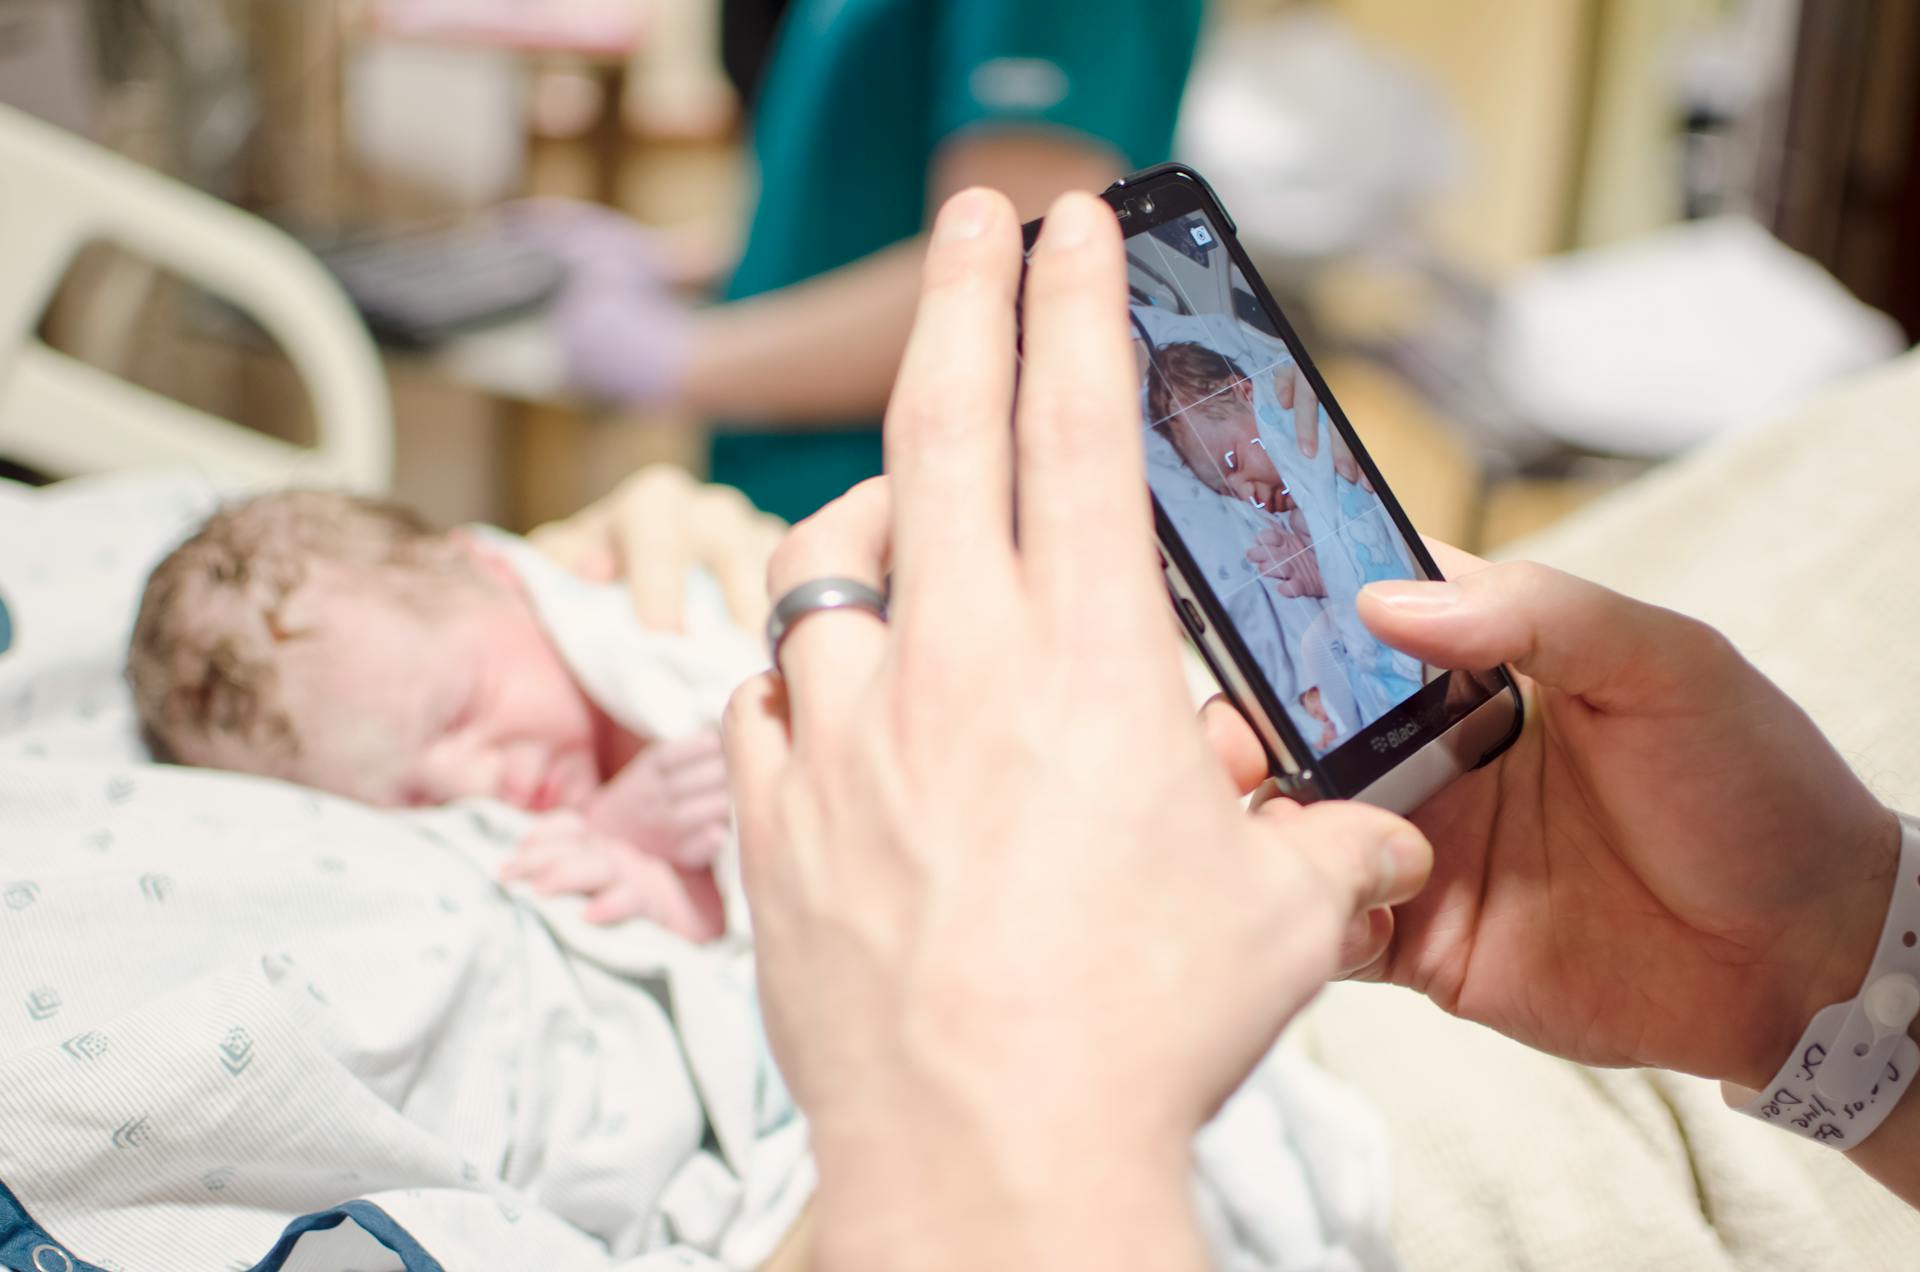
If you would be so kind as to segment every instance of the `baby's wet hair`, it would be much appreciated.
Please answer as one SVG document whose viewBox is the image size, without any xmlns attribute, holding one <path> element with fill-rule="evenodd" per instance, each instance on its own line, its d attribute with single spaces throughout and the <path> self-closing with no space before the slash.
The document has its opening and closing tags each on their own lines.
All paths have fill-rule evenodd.
<svg viewBox="0 0 1920 1272">
<path fill-rule="evenodd" d="M 1146 387 L 1149 416 L 1162 431 L 1179 412 L 1245 379 L 1244 371 L 1232 358 L 1205 345 L 1193 342 L 1177 342 L 1158 347 L 1149 359 Z"/>
<path fill-rule="evenodd" d="M 1195 456 L 1198 445 L 1192 425 L 1181 417 L 1183 412 L 1246 379 L 1241 367 L 1234 359 L 1208 346 L 1193 342 L 1178 342 L 1159 347 L 1150 359 L 1147 375 L 1147 406 L 1153 429 L 1172 443 L 1175 453 L 1200 480 L 1211 489 L 1225 494 L 1223 480 L 1216 467 Z"/>
<path fill-rule="evenodd" d="M 287 604 L 307 579 L 314 563 L 323 561 L 371 572 L 397 569 L 435 578 L 471 568 L 451 540 L 409 509 L 385 501 L 332 491 L 292 490 L 266 494 L 222 507 L 153 569 L 142 597 L 128 653 L 127 673 L 145 735 L 161 756 L 190 761 L 198 742 L 237 740 L 271 758 L 297 757 L 300 742 L 280 700 L 277 651 L 305 634 L 287 625 Z M 443 591 L 400 587 L 391 590 L 401 604 L 424 605 Z"/>
</svg>

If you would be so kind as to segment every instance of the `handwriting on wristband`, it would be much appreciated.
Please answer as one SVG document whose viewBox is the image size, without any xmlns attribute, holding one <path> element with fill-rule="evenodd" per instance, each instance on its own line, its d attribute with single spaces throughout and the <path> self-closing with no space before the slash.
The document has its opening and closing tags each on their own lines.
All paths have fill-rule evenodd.
<svg viewBox="0 0 1920 1272">
<path fill-rule="evenodd" d="M 1847 1103 L 1837 1109 L 1812 1090 L 1797 1092 L 1789 1086 L 1779 1086 L 1757 1111 L 1762 1120 L 1769 1121 L 1784 1118 L 1801 1131 L 1811 1133 L 1815 1139 L 1840 1143 L 1848 1138 L 1846 1133 L 1830 1119 L 1836 1115 L 1849 1121 L 1859 1118 L 1876 1104 L 1884 1086 L 1898 1086 L 1902 1072 L 1894 1062 L 1886 1063 L 1884 1078 L 1870 1089 L 1866 1099 Z M 1803 1081 L 1809 1081 L 1825 1059 L 1825 1047 L 1816 1043 L 1807 1048 L 1796 1076 Z"/>
<path fill-rule="evenodd" d="M 1872 1136 L 1920 1077 L 1920 1041 L 1907 1035 L 1912 1016 L 1912 977 L 1920 977 L 1915 948 L 1920 919 L 1920 819 L 1904 817 L 1897 881 L 1872 964 L 1855 999 L 1831 1003 L 1813 1014 L 1799 1040 L 1770 1081 L 1740 1109 L 1745 1114 L 1844 1149 L 1853 1149 Z"/>
</svg>

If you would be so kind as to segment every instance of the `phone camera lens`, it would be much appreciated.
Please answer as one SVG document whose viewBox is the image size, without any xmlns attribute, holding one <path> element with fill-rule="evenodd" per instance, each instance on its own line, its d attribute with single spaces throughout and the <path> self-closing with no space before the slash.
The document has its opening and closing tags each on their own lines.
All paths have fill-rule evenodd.
<svg viewBox="0 0 1920 1272">
<path fill-rule="evenodd" d="M 1138 200 L 1136 205 L 1139 212 L 1144 215 L 1151 215 L 1155 209 L 1155 203 L 1151 196 L 1144 196 Z"/>
</svg>

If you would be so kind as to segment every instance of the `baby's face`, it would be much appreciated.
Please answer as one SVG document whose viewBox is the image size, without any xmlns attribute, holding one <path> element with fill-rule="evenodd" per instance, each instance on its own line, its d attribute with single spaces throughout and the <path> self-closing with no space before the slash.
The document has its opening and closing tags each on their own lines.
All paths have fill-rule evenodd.
<svg viewBox="0 0 1920 1272">
<path fill-rule="evenodd" d="M 278 668 L 282 701 L 299 744 L 299 755 L 274 767 L 278 776 L 380 806 L 428 806 L 468 797 L 490 797 L 529 811 L 581 806 L 600 784 L 599 714 L 579 688 L 518 589 L 506 583 L 449 588 L 442 612 L 426 617 L 337 567 L 317 562 L 309 579 L 289 602 L 283 625 L 301 635 L 284 643 Z"/>
<path fill-rule="evenodd" d="M 1188 464 L 1211 489 L 1245 500 L 1266 511 L 1278 512 L 1288 489 L 1260 438 L 1249 385 L 1244 381 L 1187 409 L 1171 423 L 1177 444 Z"/>
</svg>

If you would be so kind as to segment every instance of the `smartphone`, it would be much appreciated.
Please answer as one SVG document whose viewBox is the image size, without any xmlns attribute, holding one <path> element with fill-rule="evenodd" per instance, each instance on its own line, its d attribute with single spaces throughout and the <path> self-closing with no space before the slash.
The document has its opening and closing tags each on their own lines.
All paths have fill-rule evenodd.
<svg viewBox="0 0 1920 1272">
<path fill-rule="evenodd" d="M 1506 668 L 1455 672 L 1426 665 L 1376 639 L 1356 615 L 1356 595 L 1370 581 L 1443 577 L 1236 237 L 1235 225 L 1202 176 L 1182 164 L 1164 164 L 1121 179 L 1103 193 L 1124 229 L 1148 476 L 1161 559 L 1174 610 L 1226 695 L 1248 720 L 1269 754 L 1273 790 L 1297 800 L 1356 799 L 1406 814 L 1467 770 L 1492 760 L 1518 736 L 1522 719 L 1521 694 Z M 1025 228 L 1029 251 L 1039 232 L 1038 220 Z"/>
</svg>

